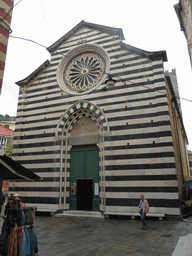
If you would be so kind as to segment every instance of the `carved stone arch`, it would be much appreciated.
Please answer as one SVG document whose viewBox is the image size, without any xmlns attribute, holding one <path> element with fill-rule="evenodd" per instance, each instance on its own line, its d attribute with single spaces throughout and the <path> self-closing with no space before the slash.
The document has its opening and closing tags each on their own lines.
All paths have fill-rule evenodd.
<svg viewBox="0 0 192 256">
<path fill-rule="evenodd" d="M 100 210 L 104 211 L 105 209 L 105 163 L 104 137 L 109 135 L 110 131 L 109 124 L 107 119 L 104 113 L 100 108 L 93 104 L 87 101 L 82 100 L 72 105 L 61 117 L 58 123 L 55 134 L 55 139 L 61 141 L 60 145 L 57 146 L 60 148 L 60 163 L 59 200 L 59 210 L 65 210 L 69 209 L 69 199 L 70 183 L 68 182 L 70 175 L 68 171 L 70 160 L 70 154 L 68 153 L 73 145 L 78 145 L 78 144 L 74 144 L 70 137 L 71 132 L 76 123 L 83 117 L 88 118 L 94 122 L 98 129 L 98 133 L 96 139 L 92 135 L 87 142 L 83 137 L 83 141 L 78 141 L 79 144 L 93 144 L 92 143 L 97 145 L 99 149 L 99 156 L 100 182 L 100 186 L 101 190 L 100 197 L 101 204 L 100 205 Z"/>
<path fill-rule="evenodd" d="M 97 106 L 87 101 L 82 100 L 74 104 L 67 110 L 65 112 L 61 117 L 57 126 L 55 136 L 57 140 L 61 140 L 62 139 L 66 140 L 70 137 L 70 133 L 75 123 L 83 117 L 88 117 L 94 122 L 95 122 L 99 130 L 99 132 L 101 136 L 105 136 L 109 135 L 110 129 L 109 130 L 109 125 L 106 117 L 102 110 Z"/>
</svg>

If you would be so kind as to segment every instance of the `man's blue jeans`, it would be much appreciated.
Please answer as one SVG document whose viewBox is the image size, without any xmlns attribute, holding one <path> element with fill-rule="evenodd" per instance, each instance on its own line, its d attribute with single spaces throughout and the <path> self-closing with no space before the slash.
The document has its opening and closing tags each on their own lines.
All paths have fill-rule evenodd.
<svg viewBox="0 0 192 256">
<path fill-rule="evenodd" d="M 146 227 L 146 223 L 145 219 L 146 215 L 143 211 L 142 209 L 141 211 L 141 218 L 143 226 L 143 228 Z"/>
</svg>

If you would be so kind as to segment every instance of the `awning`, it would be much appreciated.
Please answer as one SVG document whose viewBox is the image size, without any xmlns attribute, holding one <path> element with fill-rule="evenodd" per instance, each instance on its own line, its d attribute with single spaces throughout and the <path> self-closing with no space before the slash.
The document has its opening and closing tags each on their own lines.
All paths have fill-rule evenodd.
<svg viewBox="0 0 192 256">
<path fill-rule="evenodd" d="M 32 181 L 36 181 L 40 179 L 40 177 L 17 162 L 10 158 L 5 155 L 3 150 L 1 148 L 0 153 L 0 178 L 4 180 L 11 180 L 26 179 Z"/>
<path fill-rule="evenodd" d="M 190 180 L 186 182 L 183 184 L 183 186 L 188 187 L 188 186 L 192 186 L 192 180 Z"/>
</svg>

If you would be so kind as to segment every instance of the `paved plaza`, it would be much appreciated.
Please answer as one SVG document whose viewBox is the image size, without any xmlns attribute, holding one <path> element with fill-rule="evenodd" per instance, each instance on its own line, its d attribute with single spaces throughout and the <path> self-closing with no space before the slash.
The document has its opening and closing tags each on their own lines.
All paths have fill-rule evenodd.
<svg viewBox="0 0 192 256">
<path fill-rule="evenodd" d="M 192 219 L 191 217 L 183 221 L 175 221 L 171 220 L 167 221 L 151 220 L 147 220 L 148 228 L 146 231 L 141 229 L 141 223 L 139 220 L 121 219 L 123 218 L 115 219 L 81 218 L 82 217 L 63 217 L 61 218 L 37 216 L 35 220 L 35 226 L 39 244 L 39 256 L 61 256 L 65 255 L 74 256 L 109 256 L 118 255 L 122 256 L 126 255 L 139 256 L 145 255 L 150 256 L 157 256 L 161 255 L 166 256 L 171 256 L 178 242 L 180 237 L 186 236 L 192 233 Z"/>
<path fill-rule="evenodd" d="M 137 256 L 171 256 L 174 250 L 179 244 L 180 238 L 187 238 L 188 235 L 192 233 L 192 216 L 184 221 L 166 220 L 162 221 L 156 220 L 147 220 L 148 228 L 147 230 L 141 229 L 141 221 L 121 218 L 115 219 L 106 219 L 77 217 L 62 217 L 58 218 L 54 217 L 36 216 L 35 219 L 35 225 L 39 246 L 38 256 L 90 256 L 122 256 L 126 255 Z M 192 254 L 180 254 L 180 252 L 175 255 L 177 256 L 192 255 Z M 3 221 L 1 218 L 0 225 L 2 226 Z"/>
</svg>

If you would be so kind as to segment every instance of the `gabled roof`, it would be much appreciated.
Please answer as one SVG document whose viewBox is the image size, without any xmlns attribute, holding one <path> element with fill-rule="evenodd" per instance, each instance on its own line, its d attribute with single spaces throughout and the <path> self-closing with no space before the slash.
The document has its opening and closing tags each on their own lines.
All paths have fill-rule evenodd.
<svg viewBox="0 0 192 256">
<path fill-rule="evenodd" d="M 122 41 L 123 40 L 125 39 L 124 36 L 123 32 L 121 28 L 117 28 L 106 26 L 90 23 L 83 21 L 82 21 L 78 24 L 66 34 L 58 40 L 53 44 L 46 49 L 51 53 L 56 49 L 62 44 L 79 30 L 83 28 L 83 27 L 87 27 L 87 28 L 99 30 L 99 31 L 108 33 L 114 35 L 119 35 Z"/>
<path fill-rule="evenodd" d="M 164 61 L 167 61 L 167 56 L 166 51 L 154 51 L 152 52 L 143 50 L 132 46 L 128 44 L 122 43 L 121 44 L 122 48 L 136 53 L 137 54 L 139 54 L 143 56 L 151 59 L 152 60 L 158 60 L 160 59 Z"/>
<path fill-rule="evenodd" d="M 31 81 L 36 78 L 38 74 L 40 74 L 43 70 L 45 68 L 51 63 L 49 62 L 51 61 L 47 60 L 41 65 L 33 72 L 27 77 L 24 79 L 17 82 L 15 83 L 20 86 L 26 85 Z"/>
<path fill-rule="evenodd" d="M 2 125 L 0 125 L 0 137 L 2 135 L 9 136 L 13 136 L 14 135 L 14 131 Z"/>
<path fill-rule="evenodd" d="M 124 36 L 123 32 L 121 28 L 117 28 L 106 26 L 90 23 L 83 21 L 82 21 L 78 24 L 66 34 L 49 47 L 46 49 L 51 53 L 54 51 L 62 44 L 68 39 L 84 27 L 85 27 L 98 30 L 102 32 L 108 33 L 112 35 L 119 35 L 120 39 L 123 40 L 125 39 Z M 129 50 L 148 58 L 152 60 L 158 60 L 160 59 L 167 62 L 167 58 L 166 51 L 159 51 L 151 52 L 145 51 L 143 50 L 121 42 L 120 44 L 123 49 Z M 17 82 L 15 83 L 20 86 L 26 85 L 31 81 L 36 78 L 36 76 L 42 72 L 50 63 L 50 62 L 51 61 L 47 60 L 32 73 L 27 77 L 24 79 Z"/>
</svg>

